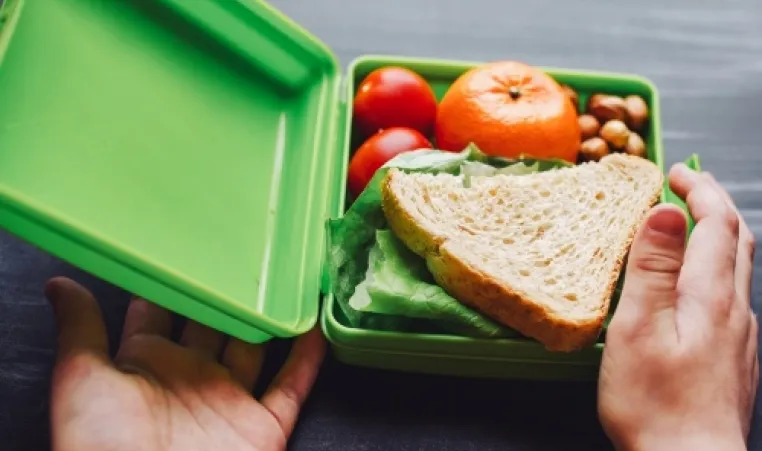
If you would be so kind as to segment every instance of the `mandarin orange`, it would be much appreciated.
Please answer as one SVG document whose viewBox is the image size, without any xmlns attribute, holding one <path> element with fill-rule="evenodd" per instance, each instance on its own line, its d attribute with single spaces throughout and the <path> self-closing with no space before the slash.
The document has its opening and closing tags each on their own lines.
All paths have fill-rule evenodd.
<svg viewBox="0 0 762 451">
<path fill-rule="evenodd" d="M 439 149 L 456 152 L 463 150 L 469 143 L 473 143 L 488 155 L 512 158 L 562 159 L 572 163 L 576 162 L 581 142 L 577 115 L 572 101 L 556 81 L 540 69 L 516 61 L 499 61 L 478 66 L 461 75 L 446 92 L 439 106 L 435 130 L 436 145 Z"/>
</svg>

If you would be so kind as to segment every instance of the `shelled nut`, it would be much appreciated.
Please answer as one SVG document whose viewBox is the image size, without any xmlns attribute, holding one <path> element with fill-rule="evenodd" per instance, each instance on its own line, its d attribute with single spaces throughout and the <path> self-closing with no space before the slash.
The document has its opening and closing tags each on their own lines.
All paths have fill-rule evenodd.
<svg viewBox="0 0 762 451">
<path fill-rule="evenodd" d="M 610 120 L 602 126 L 599 134 L 613 149 L 622 150 L 627 145 L 629 137 L 631 133 L 625 124 L 625 123 L 620 120 Z"/>
<path fill-rule="evenodd" d="M 578 116 L 578 121 L 581 133 L 581 138 L 583 141 L 593 137 L 597 136 L 601 127 L 600 123 L 594 116 L 587 114 Z"/>
<path fill-rule="evenodd" d="M 624 99 L 626 114 L 626 124 L 632 131 L 641 131 L 643 127 L 648 119 L 648 106 L 641 96 L 631 95 Z"/>
<path fill-rule="evenodd" d="M 612 120 L 617 120 L 624 121 L 626 117 L 626 108 L 624 100 L 620 97 L 611 95 L 601 94 L 596 94 L 591 96 L 587 105 L 587 114 L 590 114 L 594 116 L 602 123 Z"/>
<path fill-rule="evenodd" d="M 580 149 L 580 160 L 584 162 L 587 161 L 598 161 L 605 156 L 609 154 L 609 148 L 605 140 L 599 137 L 593 137 L 582 142 Z"/>
<path fill-rule="evenodd" d="M 628 137 L 627 143 L 625 147 L 625 153 L 636 156 L 645 157 L 646 155 L 646 147 L 644 142 L 642 138 L 636 133 L 630 133 Z"/>
</svg>

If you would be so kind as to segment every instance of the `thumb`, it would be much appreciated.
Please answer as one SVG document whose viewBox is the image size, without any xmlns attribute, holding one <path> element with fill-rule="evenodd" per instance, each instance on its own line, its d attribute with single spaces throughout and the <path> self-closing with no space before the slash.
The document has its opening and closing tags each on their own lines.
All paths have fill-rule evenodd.
<svg viewBox="0 0 762 451">
<path fill-rule="evenodd" d="M 675 205 L 658 205 L 650 211 L 635 237 L 630 250 L 622 295 L 613 320 L 635 326 L 641 325 L 665 314 L 671 315 L 674 310 L 677 297 L 676 288 L 684 258 L 687 229 L 687 222 L 684 212 Z"/>
<path fill-rule="evenodd" d="M 108 343 L 106 331 L 101 312 L 97 302 L 89 291 L 75 282 L 65 278 L 56 278 L 49 281 L 46 287 L 45 294 L 53 308 L 58 330 L 58 363 L 63 363 L 78 355 L 89 354 L 98 358 L 108 358 Z"/>
</svg>

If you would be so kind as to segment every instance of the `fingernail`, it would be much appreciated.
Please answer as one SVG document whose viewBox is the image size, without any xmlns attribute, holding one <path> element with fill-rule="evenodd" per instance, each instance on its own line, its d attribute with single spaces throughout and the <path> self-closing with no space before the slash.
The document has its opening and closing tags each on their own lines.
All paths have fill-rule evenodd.
<svg viewBox="0 0 762 451">
<path fill-rule="evenodd" d="M 648 218 L 647 223 L 647 227 L 652 231 L 677 238 L 682 237 L 686 234 L 687 225 L 685 215 L 682 211 L 677 208 L 670 205 L 666 205 L 657 207 Z"/>
</svg>

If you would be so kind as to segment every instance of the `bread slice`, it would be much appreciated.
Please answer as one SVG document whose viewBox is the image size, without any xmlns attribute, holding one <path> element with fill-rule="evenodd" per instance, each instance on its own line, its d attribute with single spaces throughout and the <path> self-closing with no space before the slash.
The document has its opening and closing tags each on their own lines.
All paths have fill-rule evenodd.
<svg viewBox="0 0 762 451">
<path fill-rule="evenodd" d="M 472 176 L 469 187 L 464 187 L 463 177 L 446 174 L 407 173 L 394 169 L 389 171 L 382 189 L 382 206 L 390 228 L 411 250 L 424 258 L 437 283 L 456 299 L 501 323 L 537 340 L 553 351 L 572 351 L 593 344 L 599 335 L 608 312 L 610 300 L 635 232 L 649 210 L 659 199 L 663 182 L 662 173 L 656 165 L 645 159 L 621 154 L 612 154 L 597 162 L 527 175 Z"/>
</svg>

